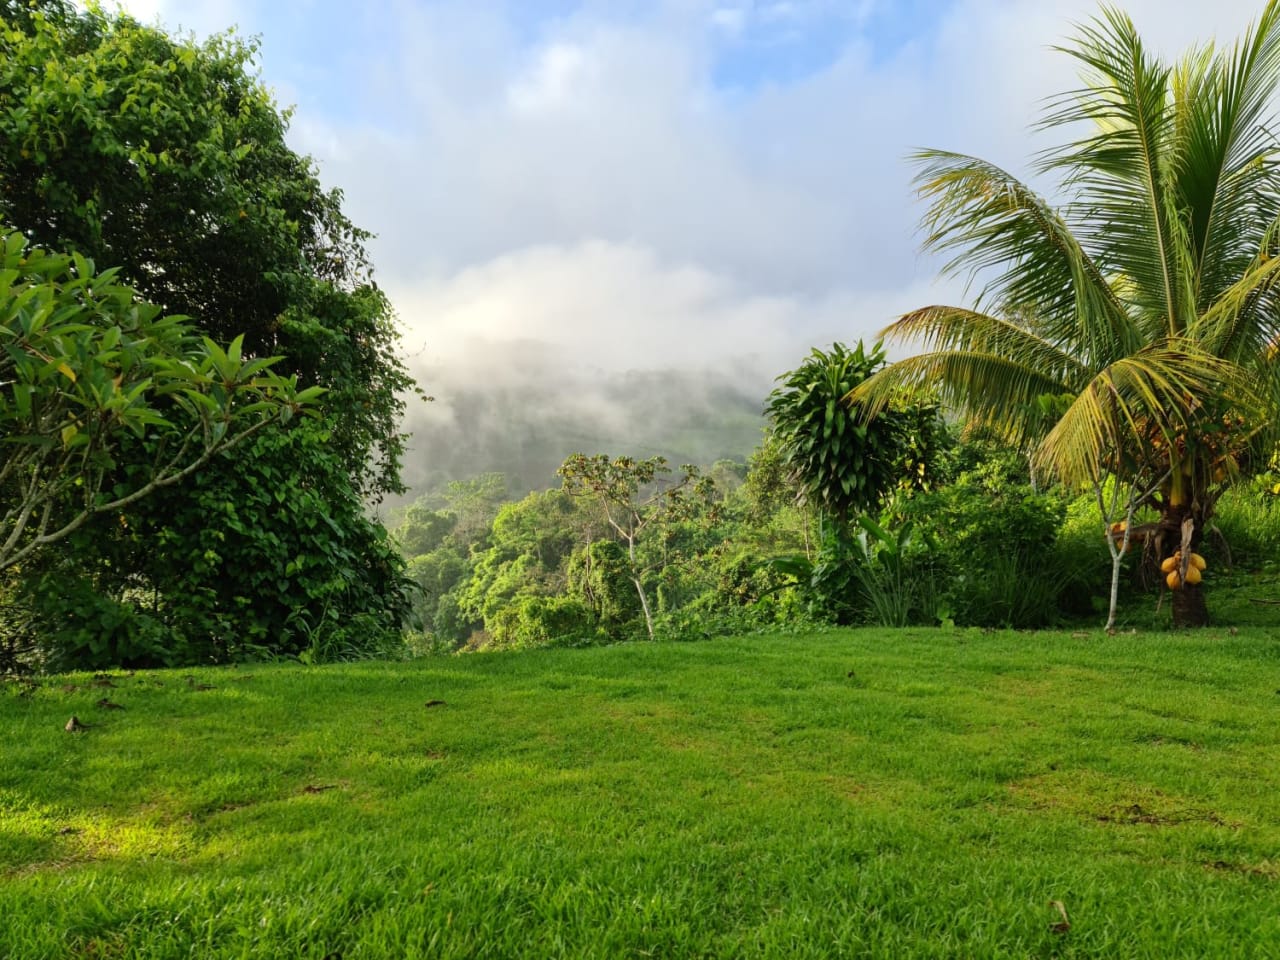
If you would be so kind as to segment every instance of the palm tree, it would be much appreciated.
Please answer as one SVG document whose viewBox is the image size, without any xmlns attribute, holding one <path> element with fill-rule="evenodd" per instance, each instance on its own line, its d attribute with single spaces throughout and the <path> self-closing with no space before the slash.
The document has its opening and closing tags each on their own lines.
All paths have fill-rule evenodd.
<svg viewBox="0 0 1280 960">
<path fill-rule="evenodd" d="M 1052 102 L 1040 126 L 1079 136 L 1040 155 L 1036 170 L 1060 178 L 1063 201 L 1054 207 L 1009 173 L 978 158 L 933 150 L 919 153 L 917 184 L 928 201 L 925 248 L 949 253 L 945 271 L 981 280 L 979 299 L 972 307 L 930 306 L 907 313 L 883 332 L 887 338 L 916 341 L 926 352 L 891 365 L 852 394 L 875 407 L 903 387 L 930 386 L 974 421 L 995 426 L 1016 442 L 1034 444 L 1037 463 L 1073 485 L 1115 477 L 1141 490 L 1160 513 L 1155 560 L 1198 543 L 1225 481 L 1242 465 L 1243 450 L 1275 408 L 1276 345 L 1280 328 L 1280 145 L 1268 126 L 1280 72 L 1280 0 L 1269 0 L 1259 20 L 1231 50 L 1193 49 L 1170 67 L 1147 52 L 1128 16 L 1108 6 L 1063 50 L 1083 67 L 1083 86 Z M 1174 592 L 1174 624 L 1197 625 L 1208 622 L 1201 588 L 1188 586 Z"/>
</svg>

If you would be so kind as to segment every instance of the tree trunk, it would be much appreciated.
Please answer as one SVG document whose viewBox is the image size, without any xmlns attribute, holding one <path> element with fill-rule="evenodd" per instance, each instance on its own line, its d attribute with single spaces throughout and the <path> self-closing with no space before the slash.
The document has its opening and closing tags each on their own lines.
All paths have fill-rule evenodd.
<svg viewBox="0 0 1280 960">
<path fill-rule="evenodd" d="M 649 639 L 652 641 L 655 637 L 652 616 L 646 593 L 641 580 L 637 577 L 632 581 L 637 591 L 641 604 Z"/>
<path fill-rule="evenodd" d="M 1166 505 L 1162 513 L 1157 542 L 1159 548 L 1154 559 L 1157 566 L 1165 559 L 1178 552 L 1182 542 L 1182 523 L 1189 518 L 1193 523 L 1189 548 L 1194 551 L 1202 541 L 1205 519 L 1202 512 L 1187 506 Z M 1202 584 L 1184 584 L 1179 589 L 1171 591 L 1172 622 L 1175 628 L 1205 627 L 1210 623 Z"/>
<path fill-rule="evenodd" d="M 1204 627 L 1210 623 L 1201 584 L 1185 585 L 1179 590 L 1173 591 L 1172 602 L 1173 623 L 1174 627 Z"/>
<path fill-rule="evenodd" d="M 650 607 L 642 581 L 642 577 L 636 566 L 635 545 L 634 536 L 627 539 L 629 566 L 632 581 L 636 589 L 641 604 L 649 639 L 654 641 L 655 635 L 653 621 Z"/>
</svg>

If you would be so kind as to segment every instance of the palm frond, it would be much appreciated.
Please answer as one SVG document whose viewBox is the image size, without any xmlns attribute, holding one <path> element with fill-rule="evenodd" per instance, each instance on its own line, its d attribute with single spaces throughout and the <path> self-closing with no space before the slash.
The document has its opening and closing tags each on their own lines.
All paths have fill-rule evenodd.
<svg viewBox="0 0 1280 960">
<path fill-rule="evenodd" d="M 1114 356 L 1136 349 L 1143 341 L 1139 330 L 1115 295 L 1102 271 L 1088 256 L 1062 218 L 1031 189 L 1001 168 L 980 159 L 943 151 L 921 151 L 914 158 L 920 168 L 915 183 L 931 203 L 921 225 L 926 233 L 925 248 L 953 254 L 943 271 L 963 275 L 971 283 L 981 275 L 990 275 L 977 300 L 981 309 L 992 303 L 1031 310 L 1048 341 L 1080 346 L 1094 364 L 1105 363 Z"/>
<path fill-rule="evenodd" d="M 1259 352 L 1271 343 L 1280 321 L 1280 259 L 1268 252 L 1280 239 L 1280 219 L 1271 223 L 1264 234 L 1261 246 L 1232 285 L 1220 292 L 1199 318 L 1192 332 L 1204 348 L 1220 356 L 1241 362 L 1256 358 Z"/>
<path fill-rule="evenodd" d="M 1182 160 L 1177 175 L 1181 202 L 1188 212 L 1192 244 L 1197 254 L 1198 299 L 1201 309 L 1212 302 L 1243 273 L 1262 241 L 1262 231 L 1280 215 L 1280 145 L 1270 126 L 1275 116 L 1275 94 L 1280 78 L 1280 2 L 1269 0 L 1258 22 L 1230 51 L 1214 58 L 1208 65 L 1196 60 L 1178 94 L 1183 117 Z"/>
<path fill-rule="evenodd" d="M 946 406 L 962 412 L 970 422 L 988 427 L 1018 444 L 1036 436 L 1041 424 L 1038 402 L 1041 397 L 1059 395 L 1070 388 L 1030 365 L 989 353 L 938 350 L 897 361 L 866 380 L 849 394 L 849 400 L 863 405 L 868 416 L 874 416 L 893 399 L 905 393 L 931 392 Z"/>
<path fill-rule="evenodd" d="M 1038 447 L 1035 457 L 1039 466 L 1053 471 L 1068 482 L 1092 479 L 1110 452 L 1127 448 L 1140 449 L 1147 443 L 1152 428 L 1171 439 L 1191 425 L 1202 396 L 1236 395 L 1243 398 L 1250 393 L 1244 370 L 1203 350 L 1194 340 L 1178 337 L 1155 344 L 1100 371 L 1085 389 L 1081 390 Z"/>
<path fill-rule="evenodd" d="M 1041 155 L 1040 169 L 1059 173 L 1076 198 L 1067 206 L 1066 219 L 1104 272 L 1123 274 L 1134 284 L 1136 306 L 1150 328 L 1157 324 L 1168 334 L 1179 334 L 1194 317 L 1194 302 L 1188 302 L 1179 267 L 1187 258 L 1178 247 L 1185 242 L 1186 232 L 1177 230 L 1176 195 L 1172 196 L 1177 150 L 1172 148 L 1177 132 L 1170 96 L 1170 69 L 1148 55 L 1130 19 L 1120 11 L 1106 6 L 1098 19 L 1080 28 L 1074 47 L 1059 48 L 1083 64 L 1085 86 L 1062 97 L 1041 123 L 1046 128 L 1077 124 L 1082 118 L 1093 122 L 1093 133 Z"/>
<path fill-rule="evenodd" d="M 979 353 L 1002 357 L 1014 363 L 1040 370 L 1047 378 L 1064 384 L 1081 383 L 1088 379 L 1088 369 L 1075 354 L 1056 345 L 1034 331 L 1011 320 L 963 307 L 933 305 L 907 313 L 878 333 L 879 338 L 901 342 L 913 342 L 932 352 Z"/>
</svg>

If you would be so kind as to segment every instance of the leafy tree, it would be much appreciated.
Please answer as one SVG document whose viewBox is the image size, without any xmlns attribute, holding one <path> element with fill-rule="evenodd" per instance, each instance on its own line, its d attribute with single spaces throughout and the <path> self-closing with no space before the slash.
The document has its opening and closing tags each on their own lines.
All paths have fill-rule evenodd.
<svg viewBox="0 0 1280 960">
<path fill-rule="evenodd" d="M 800 503 L 815 510 L 819 526 L 818 557 L 792 557 L 777 561 L 806 584 L 811 610 L 816 617 L 847 623 L 859 612 L 850 600 L 857 591 L 855 568 L 859 558 L 851 538 L 850 522 L 858 513 L 874 508 L 898 486 L 924 482 L 934 443 L 935 408 L 924 403 L 879 410 L 873 418 L 863 405 L 849 402 L 849 394 L 884 364 L 884 351 L 878 343 L 868 352 L 860 341 L 854 350 L 837 343 L 828 352 L 815 348 L 800 366 L 778 378 L 783 385 L 771 392 L 766 405 L 774 442 Z"/>
<path fill-rule="evenodd" d="M 295 393 L 292 382 L 269 373 L 275 358 L 244 360 L 238 337 L 225 352 L 207 338 L 200 340 L 179 317 L 161 317 L 159 307 L 140 302 L 133 290 L 116 282 L 117 270 L 95 273 L 92 262 L 80 256 L 55 255 L 29 245 L 20 233 L 0 233 L 0 503 L 0 572 L 28 560 L 38 551 L 74 533 L 97 514 L 117 513 L 139 500 L 183 481 L 221 452 L 238 445 L 274 421 L 289 417 L 320 392 L 315 388 Z M 120 459 L 130 437 L 150 440 L 148 459 L 124 463 Z"/>
<path fill-rule="evenodd" d="M 919 154 L 919 185 L 929 200 L 926 247 L 953 255 L 947 270 L 985 278 L 981 296 L 974 307 L 930 306 L 908 313 L 885 332 L 923 344 L 926 352 L 894 364 L 854 393 L 876 406 L 901 389 L 928 385 L 973 420 L 994 426 L 1016 443 L 1034 442 L 1037 462 L 1069 482 L 1100 486 L 1110 473 L 1161 513 L 1155 560 L 1200 541 L 1224 483 L 1244 462 L 1251 431 L 1274 419 L 1280 308 L 1280 147 L 1272 125 L 1280 59 L 1280 2 L 1269 0 L 1258 23 L 1230 50 L 1196 49 L 1171 66 L 1148 53 L 1128 16 L 1107 6 L 1066 51 L 1080 63 L 1085 83 L 1047 112 L 1044 127 L 1083 133 L 1042 156 L 1038 172 L 1060 176 L 1064 201 L 1056 208 L 1005 171 L 981 159 L 935 150 Z M 1193 626 L 1208 622 L 1204 596 L 1197 585 L 1173 593 L 1174 623 Z M 1045 399 L 1065 402 L 1047 419 Z"/>
<path fill-rule="evenodd" d="M 568 592 L 583 603 L 603 630 L 614 635 L 620 634 L 643 615 L 635 586 L 631 578 L 627 552 L 621 544 L 611 539 L 600 539 L 580 548 L 571 555 L 566 571 Z"/>
<path fill-rule="evenodd" d="M 16 225 L 37 242 L 119 267 L 122 277 L 164 310 L 192 317 L 201 330 L 222 343 L 242 332 L 247 355 L 284 354 L 286 371 L 331 390 L 324 412 L 334 423 L 331 445 L 342 453 L 350 476 L 361 493 L 396 491 L 404 438 L 397 430 L 404 403 L 397 396 L 413 386 L 396 354 L 398 339 L 389 304 L 372 282 L 361 231 L 343 215 L 340 191 L 322 189 L 312 161 L 291 151 L 285 141 L 290 113 L 280 111 L 253 72 L 256 47 L 226 34 L 199 44 L 173 38 L 126 16 L 91 10 L 70 17 L 37 11 L 0 34 L 0 218 Z"/>
<path fill-rule="evenodd" d="M 664 457 L 658 456 L 639 461 L 627 456 L 611 458 L 603 454 L 592 456 L 575 454 L 568 457 L 558 471 L 566 493 L 596 503 L 603 511 L 606 522 L 626 548 L 628 578 L 635 589 L 640 604 L 649 638 L 654 639 L 654 617 L 646 580 L 648 575 L 678 561 L 681 557 L 674 551 L 658 550 L 643 558 L 638 547 L 653 536 L 662 542 L 673 532 L 675 525 L 708 509 L 714 497 L 714 484 L 694 466 L 685 465 L 675 481 L 668 481 L 665 475 L 671 472 Z"/>
<path fill-rule="evenodd" d="M 868 353 L 861 341 L 854 350 L 837 343 L 828 352 L 815 348 L 800 366 L 778 378 L 783 384 L 771 393 L 765 406 L 774 437 L 800 499 L 834 520 L 842 530 L 855 513 L 872 508 L 911 471 L 924 472 L 924 460 L 908 459 L 912 444 L 926 445 L 925 430 L 934 410 L 883 410 L 871 418 L 865 409 L 845 398 L 884 364 L 884 352 L 879 343 Z"/>
<path fill-rule="evenodd" d="M 395 538 L 405 556 L 410 559 L 434 552 L 443 544 L 446 538 L 453 532 L 457 522 L 456 516 L 448 512 L 430 509 L 418 502 L 408 508 L 401 522 L 395 529 Z"/>
<path fill-rule="evenodd" d="M 254 75 L 255 46 L 227 34 L 202 43 L 170 37 L 123 14 L 71 11 L 64 4 L 43 2 L 29 8 L 10 0 L 0 14 L 0 216 L 48 247 L 68 249 L 119 267 L 121 277 L 166 311 L 189 315 L 200 332 L 222 342 L 243 331 L 243 357 L 283 356 L 276 370 L 327 391 L 317 410 L 326 441 L 284 436 L 294 429 L 270 428 L 272 456 L 320 457 L 316 465 L 299 464 L 311 496 L 328 505 L 331 520 L 356 525 L 338 535 L 344 550 L 321 550 L 314 560 L 334 563 L 325 578 L 336 583 L 348 575 L 338 560 L 355 542 L 371 544 L 373 566 L 382 562 L 361 510 L 362 499 L 400 490 L 399 469 L 405 440 L 398 423 L 412 382 L 397 356 L 398 337 L 389 303 L 373 282 L 363 245 L 368 236 L 342 214 L 340 192 L 322 188 L 311 160 L 292 152 L 284 141 L 289 121 Z M 147 578 L 145 564 L 169 546 L 157 540 L 141 546 L 138 530 L 159 537 L 166 528 L 158 500 L 147 514 L 129 513 L 127 527 L 98 523 L 82 554 L 69 559 L 96 582 L 128 574 L 119 564 L 141 562 L 132 572 Z M 208 462 L 204 473 L 221 472 L 220 494 L 238 505 L 234 521 L 225 511 L 206 512 L 204 523 L 232 540 L 239 524 L 283 543 L 298 542 L 285 513 L 257 494 L 261 478 L 230 457 Z M 177 622 L 179 604 L 203 591 L 206 573 L 195 554 L 171 553 L 167 556 L 168 612 Z M 222 567 L 234 596 L 251 597 L 257 574 L 252 565 Z M 158 452 L 148 438 L 121 450 L 128 462 L 153 462 Z M 366 609 L 384 631 L 392 628 L 385 604 Z M 299 575 L 297 566 L 272 572 L 286 580 Z M 193 623 L 205 615 L 192 607 Z"/>
<path fill-rule="evenodd" d="M 577 505 L 564 491 L 553 489 L 530 494 L 520 501 L 503 506 L 492 523 L 487 549 L 475 555 L 471 579 L 458 597 L 460 610 L 478 626 L 482 623 L 497 645 L 509 645 L 500 628 L 495 629 L 502 611 L 518 599 L 537 596 L 544 597 L 563 593 L 565 584 L 564 564 L 576 541 L 574 515 Z"/>
<path fill-rule="evenodd" d="M 443 495 L 449 513 L 456 518 L 453 534 L 455 541 L 464 548 L 479 547 L 487 540 L 487 536 L 504 502 L 509 499 L 507 479 L 503 473 L 488 472 L 471 478 L 449 482 Z"/>
</svg>

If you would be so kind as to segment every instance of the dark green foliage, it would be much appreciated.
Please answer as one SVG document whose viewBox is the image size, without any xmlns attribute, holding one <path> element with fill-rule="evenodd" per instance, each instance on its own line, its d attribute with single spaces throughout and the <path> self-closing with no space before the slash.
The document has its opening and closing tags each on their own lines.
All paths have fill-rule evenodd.
<svg viewBox="0 0 1280 960">
<path fill-rule="evenodd" d="M 29 597 L 24 593 L 22 580 L 11 572 L 0 573 L 0 675 L 5 675 L 31 672 L 39 665 L 40 639 Z"/>
<path fill-rule="evenodd" d="M 1039 627 L 1055 619 L 1062 574 L 1049 563 L 1057 533 L 1065 514 L 1065 504 L 1058 495 L 1035 493 L 1029 486 L 1009 485 L 998 460 L 987 469 L 963 474 L 952 484 L 929 491 L 920 491 L 899 502 L 894 509 L 899 518 L 913 522 L 918 536 L 914 562 L 918 578 L 939 584 L 937 603 L 939 615 L 952 617 L 958 625 Z"/>
<path fill-rule="evenodd" d="M 200 42 L 174 38 L 123 15 L 68 10 L 45 2 L 31 15 L 9 3 L 0 9 L 21 29 L 0 29 L 0 216 L 50 248 L 73 250 L 120 269 L 120 276 L 165 310 L 188 315 L 197 330 L 223 342 L 243 331 L 245 358 L 282 354 L 281 370 L 327 392 L 314 431 L 274 429 L 251 452 L 209 463 L 198 483 L 123 516 L 123 523 L 100 523 L 67 562 L 101 595 L 101 607 L 134 602 L 131 591 L 142 590 L 176 646 L 157 660 L 222 659 L 239 651 L 310 652 L 311 658 L 358 655 L 385 645 L 406 609 L 398 558 L 363 511 L 362 500 L 401 490 L 399 471 L 405 441 L 398 422 L 413 385 L 397 355 L 398 339 L 390 304 L 373 282 L 363 244 L 368 237 L 342 213 L 340 192 L 323 189 L 312 161 L 287 147 L 288 113 L 280 111 L 256 76 L 256 46 L 227 35 Z M 126 478 L 156 452 L 150 440 L 136 443 L 117 467 Z M 90 644 L 122 651 L 121 626 L 109 617 L 97 619 L 111 634 Z"/>
<path fill-rule="evenodd" d="M 410 583 L 405 577 L 403 560 L 388 540 L 385 530 L 367 517 L 358 493 L 349 484 L 343 456 L 329 446 L 330 435 L 323 425 L 316 424 L 260 439 L 238 457 L 234 482 L 225 473 L 200 477 L 157 513 L 156 526 L 142 537 L 163 546 L 164 555 L 196 556 L 192 570 L 171 570 L 162 558 L 146 566 L 149 577 L 175 605 L 180 597 L 201 595 L 205 620 L 215 622 L 232 614 L 241 639 L 291 653 L 306 647 L 320 630 L 343 641 L 352 654 L 383 648 L 396 635 L 408 612 Z"/>
<path fill-rule="evenodd" d="M 42 19 L 58 23 L 65 23 L 73 19 L 77 12 L 75 5 L 67 0 L 0 0 L 0 20 L 26 33 L 34 32 L 38 20 Z"/>
<path fill-rule="evenodd" d="M 349 487 L 344 498 L 334 497 L 346 476 L 339 456 L 328 450 L 323 424 L 309 423 L 286 433 L 261 434 L 236 452 L 236 481 L 225 470 L 198 474 L 180 486 L 159 493 L 155 512 L 111 523 L 117 528 L 108 539 L 101 523 L 86 528 L 33 587 L 44 597 L 96 594 L 81 607 L 51 602 L 44 611 L 44 628 L 60 662 L 98 666 L 113 663 L 140 665 L 222 662 L 259 655 L 311 653 L 312 659 L 364 657 L 391 649 L 410 610 L 413 584 L 404 574 L 404 562 L 380 526 L 366 518 L 361 501 Z M 109 542 L 112 552 L 103 558 L 82 544 Z M 171 563 L 174 556 L 187 558 L 188 563 Z"/>
<path fill-rule="evenodd" d="M 809 615 L 818 622 L 841 624 L 850 624 L 859 619 L 860 606 L 858 592 L 857 566 L 860 559 L 845 531 L 832 524 L 823 528 L 816 559 L 808 571 L 807 581 L 803 576 L 805 569 L 803 562 L 798 566 L 799 582 L 806 600 Z"/>
<path fill-rule="evenodd" d="M 433 614 L 429 620 L 423 620 L 424 629 L 428 630 L 436 645 L 446 649 L 452 649 L 468 638 L 472 630 L 472 625 L 463 612 L 459 599 L 459 593 L 456 589 L 443 594 L 436 603 Z"/>
<path fill-rule="evenodd" d="M 368 237 L 343 215 L 340 192 L 322 189 L 312 161 L 287 147 L 288 114 L 280 111 L 255 75 L 256 46 L 224 35 L 197 45 L 120 16 L 91 11 L 69 18 L 36 16 L 25 32 L 0 34 L 0 216 L 51 249 L 72 249 L 106 266 L 119 267 L 122 278 L 166 311 L 191 316 L 201 331 L 223 343 L 242 332 L 249 355 L 285 354 L 286 371 L 331 390 L 332 443 L 361 494 L 399 490 L 398 470 L 405 440 L 397 427 L 404 403 L 397 395 L 413 386 L 396 354 L 397 337 L 388 301 L 372 284 L 362 243 Z"/>
<path fill-rule="evenodd" d="M 799 500 L 816 511 L 818 522 L 818 552 L 816 558 L 794 558 L 784 565 L 806 595 L 809 614 L 816 619 L 837 623 L 853 623 L 863 618 L 866 598 L 859 571 L 867 559 L 855 549 L 849 526 L 858 513 L 877 509 L 891 493 L 924 487 L 933 480 L 932 464 L 946 436 L 934 405 L 908 401 L 881 410 L 872 418 L 864 407 L 849 402 L 849 394 L 884 365 L 884 351 L 878 343 L 868 352 L 861 341 L 852 350 L 837 342 L 828 352 L 815 348 L 801 366 L 779 378 L 783 385 L 770 394 L 766 408 L 773 433 L 756 456 L 746 484 L 757 517 L 778 500 L 782 467 L 789 486 L 798 493 Z"/>
<path fill-rule="evenodd" d="M 924 478 L 934 439 L 935 408 L 914 406 L 885 410 L 868 419 L 863 408 L 848 402 L 847 395 L 884 364 L 884 351 L 878 343 L 868 353 L 860 340 L 853 351 L 837 342 L 828 352 L 815 348 L 801 366 L 779 378 L 783 385 L 770 394 L 765 408 L 781 455 L 790 472 L 791 480 L 804 501 L 844 525 L 859 511 L 875 508 L 889 491 L 901 482 Z"/>
<path fill-rule="evenodd" d="M 211 457 L 263 429 L 288 421 L 321 391 L 295 391 L 293 382 L 272 374 L 275 358 L 246 360 L 238 337 L 225 351 L 207 338 L 201 339 L 178 317 L 161 317 L 159 307 L 139 301 L 134 290 L 117 282 L 115 270 L 96 272 L 93 263 L 79 256 L 56 255 L 29 245 L 20 233 L 0 229 L 0 570 L 12 568 L 70 534 L 98 514 L 120 511 L 207 465 Z"/>
<path fill-rule="evenodd" d="M 41 665 L 51 672 L 71 669 L 104 669 L 115 666 L 138 667 L 183 665 L 203 662 L 202 651 L 190 649 L 185 637 L 173 635 L 157 612 L 149 608 L 144 597 L 107 596 L 93 579 L 74 569 L 48 573 L 35 582 L 35 588 L 26 599 L 38 628 Z"/>
</svg>

